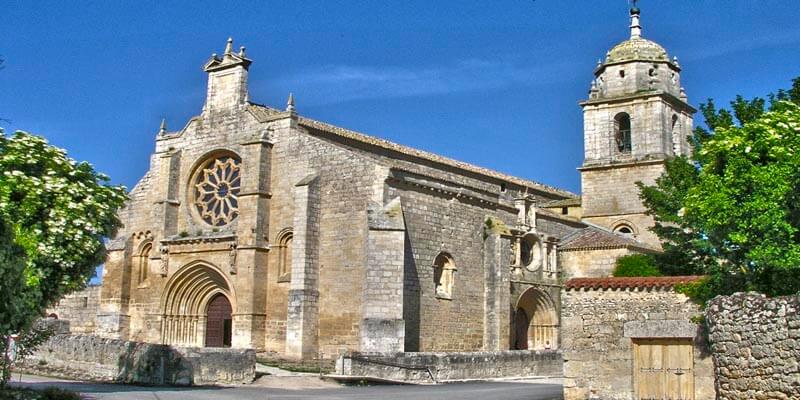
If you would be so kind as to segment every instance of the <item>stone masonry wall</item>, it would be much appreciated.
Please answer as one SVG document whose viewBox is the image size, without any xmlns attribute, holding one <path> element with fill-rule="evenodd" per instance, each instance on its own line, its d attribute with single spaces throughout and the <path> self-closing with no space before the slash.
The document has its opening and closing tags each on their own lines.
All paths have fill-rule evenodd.
<svg viewBox="0 0 800 400">
<path fill-rule="evenodd" d="M 558 253 L 559 263 L 564 279 L 586 277 L 606 277 L 611 276 L 616 265 L 617 258 L 624 256 L 630 253 L 629 249 L 621 248 L 615 249 L 591 250 L 576 250 L 562 251 Z"/>
<path fill-rule="evenodd" d="M 659 163 L 622 167 L 618 166 L 599 169 L 588 169 L 581 172 L 583 220 L 613 229 L 620 223 L 625 223 L 634 229 L 634 233 L 642 242 L 658 245 L 659 239 L 647 229 L 653 225 L 652 217 L 645 215 L 645 209 L 639 197 L 639 190 L 635 183 L 640 181 L 647 185 L 653 185 L 655 181 L 663 172 L 663 165 Z"/>
<path fill-rule="evenodd" d="M 335 367 L 337 374 L 351 376 L 368 377 L 411 382 L 441 382 L 508 377 L 561 376 L 562 357 L 559 351 L 524 351 L 517 351 L 438 353 L 402 353 L 375 355 L 351 354 L 340 357 L 337 361 Z"/>
<path fill-rule="evenodd" d="M 767 298 L 763 295 L 752 293 L 737 293 L 731 296 L 720 296 L 711 301 L 705 311 L 717 379 L 718 399 L 729 400 L 774 399 L 800 399 L 800 368 L 797 363 L 800 358 L 800 321 L 798 314 L 800 303 L 798 296 Z"/>
<path fill-rule="evenodd" d="M 50 308 L 46 311 L 47 315 L 55 314 L 58 320 L 69 321 L 70 332 L 75 333 L 92 333 L 96 325 L 96 317 L 99 305 L 101 286 L 97 285 L 95 286 L 89 286 L 83 290 L 68 295 L 61 299 L 54 307 Z"/>
<path fill-rule="evenodd" d="M 688 320 L 700 313 L 699 308 L 686 297 L 671 290 L 646 289 L 596 290 L 572 290 L 562 291 L 562 317 L 561 321 L 562 349 L 564 360 L 564 400 L 582 400 L 592 398 L 607 400 L 629 400 L 634 398 L 633 365 L 633 342 L 636 332 L 630 332 L 633 324 L 650 326 L 647 336 L 653 334 L 659 337 L 669 337 L 680 333 L 684 338 L 685 332 L 670 332 L 677 326 L 692 325 L 690 335 L 694 335 L 694 375 L 695 399 L 714 399 L 713 369 L 711 357 L 707 355 L 707 347 L 697 334 L 697 327 Z"/>
<path fill-rule="evenodd" d="M 255 352 L 251 350 L 212 348 L 189 348 L 118 340 L 86 335 L 55 335 L 42 345 L 36 353 L 27 359 L 21 367 L 23 371 L 35 372 L 67 378 L 146 384 L 202 385 L 222 383 L 227 384 L 251 382 L 255 377 Z"/>
</svg>

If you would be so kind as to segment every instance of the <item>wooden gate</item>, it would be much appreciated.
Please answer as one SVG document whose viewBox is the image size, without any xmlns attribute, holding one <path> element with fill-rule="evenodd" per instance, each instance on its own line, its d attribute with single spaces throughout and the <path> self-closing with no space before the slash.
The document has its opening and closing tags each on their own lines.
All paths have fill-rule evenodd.
<svg viewBox="0 0 800 400">
<path fill-rule="evenodd" d="M 634 382 L 637 400 L 694 400 L 693 359 L 693 347 L 691 339 L 635 339 L 633 343 L 634 359 Z"/>
<path fill-rule="evenodd" d="M 223 294 L 218 294 L 209 302 L 207 310 L 205 347 L 231 347 L 232 309 L 229 300 Z"/>
</svg>

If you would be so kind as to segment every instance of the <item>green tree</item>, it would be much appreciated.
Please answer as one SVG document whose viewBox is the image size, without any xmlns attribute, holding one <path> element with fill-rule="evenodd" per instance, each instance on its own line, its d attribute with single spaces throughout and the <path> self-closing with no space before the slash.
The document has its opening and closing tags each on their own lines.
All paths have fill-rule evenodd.
<svg viewBox="0 0 800 400">
<path fill-rule="evenodd" d="M 25 331 L 35 319 L 41 316 L 46 308 L 68 293 L 83 288 L 95 269 L 105 258 L 104 238 L 111 236 L 120 225 L 117 212 L 127 198 L 125 187 L 108 185 L 108 177 L 96 172 L 90 164 L 69 159 L 65 151 L 48 144 L 44 138 L 19 131 L 9 138 L 0 131 L 0 219 L 5 222 L 0 234 L 1 287 L 0 340 L 11 334 Z"/>
<path fill-rule="evenodd" d="M 655 263 L 653 255 L 648 254 L 632 254 L 620 257 L 616 261 L 616 265 L 612 275 L 615 277 L 637 277 L 660 276 L 662 275 Z"/>
<path fill-rule="evenodd" d="M 653 230 L 662 240 L 664 253 L 656 256 L 656 263 L 665 274 L 706 274 L 709 278 L 698 286 L 688 289 L 699 300 L 704 301 L 717 294 L 727 294 L 737 291 L 754 290 L 770 295 L 795 294 L 800 288 L 800 170 L 800 78 L 796 78 L 790 90 L 782 90 L 768 96 L 769 102 L 759 97 L 748 101 L 739 95 L 731 104 L 731 110 L 717 109 L 711 99 L 699 107 L 709 128 L 697 127 L 691 138 L 694 145 L 693 160 L 681 156 L 667 162 L 665 172 L 652 187 L 639 184 L 643 202 L 656 222 Z"/>
</svg>

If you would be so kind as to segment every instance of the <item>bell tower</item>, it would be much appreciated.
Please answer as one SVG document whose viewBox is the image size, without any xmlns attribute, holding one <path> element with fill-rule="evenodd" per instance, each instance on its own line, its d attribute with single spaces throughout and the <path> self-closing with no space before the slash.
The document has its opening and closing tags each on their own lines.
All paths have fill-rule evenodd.
<svg viewBox="0 0 800 400">
<path fill-rule="evenodd" d="M 653 224 L 653 219 L 647 215 L 640 199 L 636 181 L 652 184 L 663 172 L 665 159 L 691 153 L 688 137 L 692 130 L 694 108 L 688 104 L 687 96 L 680 84 L 680 68 L 677 58 L 669 58 L 665 49 L 656 43 L 643 38 L 639 9 L 634 6 L 630 11 L 630 38 L 613 47 L 606 55 L 605 61 L 598 60 L 588 99 L 580 103 L 584 113 L 584 141 L 585 155 L 583 164 L 579 169 L 581 173 L 583 220 L 626 234 L 654 247 L 659 247 L 659 240 L 649 229 Z"/>
</svg>

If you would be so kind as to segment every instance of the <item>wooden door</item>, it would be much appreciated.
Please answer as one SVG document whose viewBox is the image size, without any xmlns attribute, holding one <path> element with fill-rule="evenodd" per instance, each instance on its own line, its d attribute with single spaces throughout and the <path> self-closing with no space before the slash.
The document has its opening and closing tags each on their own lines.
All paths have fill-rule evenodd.
<svg viewBox="0 0 800 400">
<path fill-rule="evenodd" d="M 694 400 L 693 363 L 693 348 L 691 339 L 636 339 L 634 343 L 634 382 L 637 400 Z"/>
<path fill-rule="evenodd" d="M 207 310 L 206 328 L 205 347 L 230 347 L 231 343 L 231 316 L 232 312 L 231 305 L 227 298 L 221 294 L 217 294 L 209 303 Z"/>
</svg>

